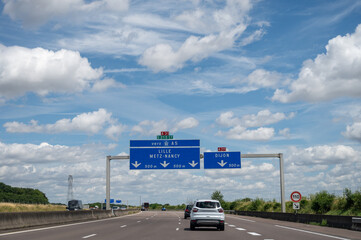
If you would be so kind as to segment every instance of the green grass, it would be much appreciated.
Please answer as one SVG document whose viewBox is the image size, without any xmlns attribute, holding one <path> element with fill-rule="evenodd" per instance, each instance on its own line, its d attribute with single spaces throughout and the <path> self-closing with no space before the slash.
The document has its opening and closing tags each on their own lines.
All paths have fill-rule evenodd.
<svg viewBox="0 0 361 240">
<path fill-rule="evenodd" d="M 0 212 L 28 212 L 47 211 L 65 211 L 67 206 L 63 205 L 41 204 L 28 204 L 10 203 L 0 203 Z"/>
</svg>

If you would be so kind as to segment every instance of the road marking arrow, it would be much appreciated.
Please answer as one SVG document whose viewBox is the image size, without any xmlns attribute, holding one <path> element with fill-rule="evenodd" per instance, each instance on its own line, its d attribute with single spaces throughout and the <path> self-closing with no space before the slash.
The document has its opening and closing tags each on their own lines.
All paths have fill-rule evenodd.
<svg viewBox="0 0 361 240">
<path fill-rule="evenodd" d="M 165 168 L 171 163 L 167 163 L 165 160 L 163 163 L 159 163 Z"/>
<path fill-rule="evenodd" d="M 133 162 L 132 165 L 136 168 L 142 164 L 140 162 L 139 164 L 136 160 L 134 164 Z"/>
<path fill-rule="evenodd" d="M 198 163 L 197 161 L 196 163 L 193 159 L 192 163 L 188 163 L 194 168 Z"/>
<path fill-rule="evenodd" d="M 216 162 L 222 167 L 224 167 L 227 163 L 228 162 L 224 162 L 222 159 L 221 162 Z"/>
</svg>

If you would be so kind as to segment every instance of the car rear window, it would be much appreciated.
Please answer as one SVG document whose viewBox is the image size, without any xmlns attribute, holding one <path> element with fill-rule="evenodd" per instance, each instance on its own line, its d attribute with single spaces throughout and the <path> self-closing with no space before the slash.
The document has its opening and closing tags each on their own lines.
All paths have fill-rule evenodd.
<svg viewBox="0 0 361 240">
<path fill-rule="evenodd" d="M 220 207 L 220 204 L 217 202 L 206 201 L 204 202 L 197 202 L 196 205 L 198 208 L 213 208 Z"/>
</svg>

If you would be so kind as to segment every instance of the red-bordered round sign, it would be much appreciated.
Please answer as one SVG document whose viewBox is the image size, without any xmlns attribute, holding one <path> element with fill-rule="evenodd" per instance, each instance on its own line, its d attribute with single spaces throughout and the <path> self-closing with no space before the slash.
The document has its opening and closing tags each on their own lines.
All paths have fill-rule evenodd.
<svg viewBox="0 0 361 240">
<path fill-rule="evenodd" d="M 297 191 L 295 191 L 291 193 L 291 197 L 290 195 L 292 201 L 296 203 L 301 201 L 302 197 L 301 193 Z"/>
</svg>

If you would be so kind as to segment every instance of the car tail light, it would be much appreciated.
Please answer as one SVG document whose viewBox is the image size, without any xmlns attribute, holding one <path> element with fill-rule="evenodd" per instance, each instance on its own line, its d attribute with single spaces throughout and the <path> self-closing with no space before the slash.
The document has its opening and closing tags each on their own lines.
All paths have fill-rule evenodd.
<svg viewBox="0 0 361 240">
<path fill-rule="evenodd" d="M 192 211 L 194 212 L 198 212 L 198 209 L 197 208 L 193 208 Z"/>
<path fill-rule="evenodd" d="M 221 209 L 218 209 L 219 213 L 223 213 L 224 212 L 223 208 L 219 208 Z"/>
<path fill-rule="evenodd" d="M 189 212 L 189 209 L 186 209 L 186 212 Z"/>
</svg>

